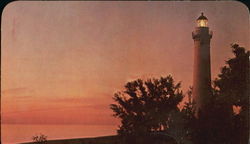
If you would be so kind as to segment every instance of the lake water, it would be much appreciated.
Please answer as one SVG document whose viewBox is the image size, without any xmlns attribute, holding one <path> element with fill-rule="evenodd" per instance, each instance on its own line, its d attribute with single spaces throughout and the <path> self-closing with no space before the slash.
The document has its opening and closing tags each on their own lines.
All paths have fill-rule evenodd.
<svg viewBox="0 0 250 144">
<path fill-rule="evenodd" d="M 14 144 L 24 142 L 28 142 L 32 141 L 32 136 L 36 135 L 41 133 L 47 136 L 48 136 L 48 140 L 57 139 L 67 139 L 76 138 L 93 137 L 111 135 L 117 134 L 116 133 L 117 126 L 113 125 L 30 125 L 10 124 L 3 124 L 1 129 L 2 135 L 2 144 Z"/>
</svg>

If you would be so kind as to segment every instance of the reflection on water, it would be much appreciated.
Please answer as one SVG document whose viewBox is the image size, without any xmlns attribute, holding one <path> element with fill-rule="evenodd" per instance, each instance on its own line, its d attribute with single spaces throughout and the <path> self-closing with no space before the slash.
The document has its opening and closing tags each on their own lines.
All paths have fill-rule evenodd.
<svg viewBox="0 0 250 144">
<path fill-rule="evenodd" d="M 2 143 L 5 144 L 11 144 L 25 142 L 31 141 L 32 137 L 33 136 L 41 133 L 46 135 L 48 136 L 48 140 L 55 139 L 64 139 L 75 138 L 92 137 L 109 135 L 113 135 L 117 133 L 116 132 L 117 126 L 115 125 L 30 125 L 10 124 L 4 124 L 3 123 L 1 133 L 2 131 Z"/>
</svg>

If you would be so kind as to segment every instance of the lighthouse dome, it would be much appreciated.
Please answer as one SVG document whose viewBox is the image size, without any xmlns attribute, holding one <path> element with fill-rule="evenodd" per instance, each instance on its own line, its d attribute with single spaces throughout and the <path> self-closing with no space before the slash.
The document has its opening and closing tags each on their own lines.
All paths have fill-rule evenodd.
<svg viewBox="0 0 250 144">
<path fill-rule="evenodd" d="M 206 16 L 205 17 L 202 11 L 201 16 L 198 17 L 197 20 L 208 20 Z"/>
</svg>

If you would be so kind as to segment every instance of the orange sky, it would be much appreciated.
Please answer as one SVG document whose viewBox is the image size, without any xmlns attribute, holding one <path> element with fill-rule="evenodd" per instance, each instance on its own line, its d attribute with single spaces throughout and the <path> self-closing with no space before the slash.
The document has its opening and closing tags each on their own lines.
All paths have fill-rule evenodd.
<svg viewBox="0 0 250 144">
<path fill-rule="evenodd" d="M 249 49 L 249 14 L 246 6 L 238 2 L 160 2 L 54 2 L 50 1 L 24 2 L 11 2 L 4 10 L 2 20 L 2 93 L 2 123 L 33 124 L 52 124 L 56 123 L 67 124 L 114 124 L 118 121 L 111 117 L 112 113 L 108 106 L 112 101 L 113 93 L 121 89 L 126 82 L 133 79 L 164 76 L 172 74 L 176 81 L 181 81 L 185 91 L 192 83 L 193 57 L 193 42 L 191 34 L 195 26 L 195 20 L 203 11 L 209 20 L 209 27 L 214 33 L 211 43 L 211 53 L 212 73 L 213 79 L 218 73 L 220 68 L 231 55 L 230 44 L 235 42 Z"/>
</svg>

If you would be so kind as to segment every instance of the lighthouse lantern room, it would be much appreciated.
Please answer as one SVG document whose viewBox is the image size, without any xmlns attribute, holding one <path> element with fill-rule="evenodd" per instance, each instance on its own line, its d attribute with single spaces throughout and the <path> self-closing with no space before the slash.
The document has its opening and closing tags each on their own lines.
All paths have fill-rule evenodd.
<svg viewBox="0 0 250 144">
<path fill-rule="evenodd" d="M 197 26 L 200 27 L 208 27 L 208 20 L 203 14 L 202 12 L 201 15 L 201 16 L 197 18 Z"/>
</svg>

